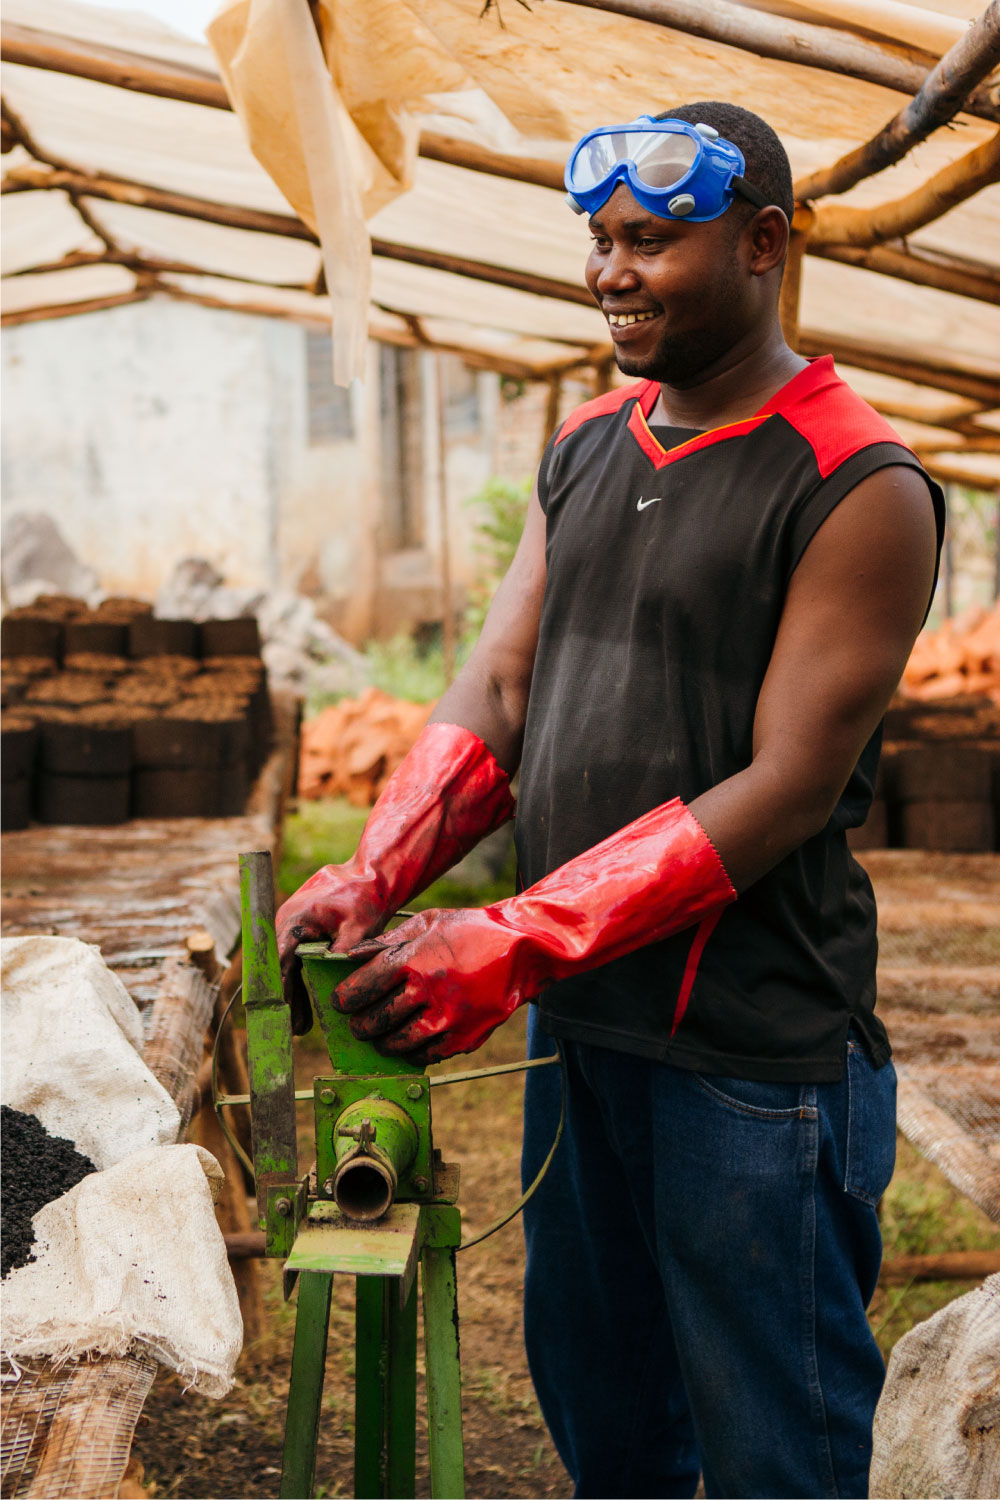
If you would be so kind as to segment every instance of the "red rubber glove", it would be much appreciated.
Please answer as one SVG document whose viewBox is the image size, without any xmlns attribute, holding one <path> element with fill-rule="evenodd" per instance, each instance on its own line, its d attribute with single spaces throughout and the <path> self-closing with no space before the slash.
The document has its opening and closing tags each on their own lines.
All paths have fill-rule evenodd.
<svg viewBox="0 0 1000 1500">
<path fill-rule="evenodd" d="M 600 965 L 698 923 L 705 923 L 704 939 L 736 893 L 708 837 L 684 803 L 676 799 L 653 810 L 547 876 L 520 895 L 484 908 L 423 912 L 382 940 L 354 949 L 355 956 L 374 955 L 335 991 L 339 1010 L 352 1015 L 353 1035 L 376 1042 L 383 1053 L 405 1053 L 423 1064 L 475 1049 L 524 1002 L 534 998 L 551 982 Z"/>
<path fill-rule="evenodd" d="M 292 1008 L 293 1031 L 301 1035 L 312 1023 L 311 1009 L 300 979 L 294 951 L 299 942 L 329 940 L 344 950 L 381 931 L 388 919 L 413 896 L 420 893 L 481 840 L 512 817 L 515 808 L 507 776 L 482 740 L 463 727 L 435 722 L 427 726 L 387 784 L 371 812 L 354 856 L 343 865 L 322 867 L 283 904 L 277 915 L 277 938 L 285 991 Z"/>
</svg>

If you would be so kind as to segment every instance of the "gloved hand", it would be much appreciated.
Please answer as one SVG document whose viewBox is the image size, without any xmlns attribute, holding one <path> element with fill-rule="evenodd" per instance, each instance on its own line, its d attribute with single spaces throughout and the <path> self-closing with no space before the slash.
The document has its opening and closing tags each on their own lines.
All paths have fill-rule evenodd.
<svg viewBox="0 0 1000 1500">
<path fill-rule="evenodd" d="M 284 903 L 277 914 L 277 937 L 285 993 L 291 1006 L 293 1031 L 298 1035 L 308 1030 L 313 1018 L 294 953 L 298 942 L 333 940 L 343 952 L 378 931 L 406 901 L 426 888 L 488 834 L 509 820 L 515 810 L 507 776 L 482 740 L 462 726 L 436 723 L 428 725 L 389 781 L 372 810 L 354 857 L 341 866 L 323 866 Z"/>
<path fill-rule="evenodd" d="M 694 941 L 703 944 L 726 904 L 737 895 L 709 839 L 683 802 L 677 799 L 657 808 L 553 872 L 521 894 L 482 909 L 423 912 L 377 942 L 360 944 L 352 956 L 372 958 L 340 985 L 334 999 L 340 1010 L 351 1015 L 354 1036 L 376 1042 L 384 1053 L 403 1053 L 424 1064 L 477 1048 L 521 1004 L 536 997 L 551 982 L 593 968 L 695 924 L 703 924 Z M 687 996 L 681 995 L 673 1020 L 677 1025 Z"/>
</svg>

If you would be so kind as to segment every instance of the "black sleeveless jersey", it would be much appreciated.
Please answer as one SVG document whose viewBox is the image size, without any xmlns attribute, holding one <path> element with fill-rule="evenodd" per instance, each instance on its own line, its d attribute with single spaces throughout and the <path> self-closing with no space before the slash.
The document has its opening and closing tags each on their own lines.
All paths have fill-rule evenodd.
<svg viewBox="0 0 1000 1500">
<path fill-rule="evenodd" d="M 889 465 L 921 466 L 888 424 L 842 382 L 826 356 L 810 363 L 750 419 L 663 447 L 646 424 L 660 389 L 646 380 L 611 392 L 577 409 L 549 441 L 539 473 L 539 495 L 547 521 L 547 579 L 527 717 L 516 825 L 520 880 L 527 886 L 650 810 L 677 796 L 688 802 L 750 765 L 756 701 L 769 663 L 789 580 L 815 532 L 843 497 L 870 473 Z M 543 1024 L 553 1033 L 711 1073 L 765 1080 L 829 1081 L 840 1077 L 847 1026 L 854 1019 L 877 1066 L 890 1056 L 885 1030 L 875 1015 L 876 914 L 870 881 L 847 849 L 845 830 L 863 823 L 872 795 L 882 737 L 879 730 L 866 748 L 827 826 L 725 908 L 714 930 L 692 929 L 549 988 L 539 999 Z M 941 543 L 944 495 L 928 477 Z"/>
</svg>

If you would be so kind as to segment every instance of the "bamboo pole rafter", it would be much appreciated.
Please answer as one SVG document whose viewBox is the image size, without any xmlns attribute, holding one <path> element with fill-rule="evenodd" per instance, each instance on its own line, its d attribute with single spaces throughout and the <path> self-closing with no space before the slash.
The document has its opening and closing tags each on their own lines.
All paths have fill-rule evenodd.
<svg viewBox="0 0 1000 1500">
<path fill-rule="evenodd" d="M 1000 0 L 991 0 L 984 11 L 955 46 L 946 53 L 914 92 L 914 98 L 874 137 L 830 166 L 795 183 L 796 198 L 802 202 L 843 192 L 898 161 L 916 145 L 960 112 L 977 113 L 969 105 L 984 90 L 976 88 L 1000 63 Z M 995 90 L 985 90 L 993 98 Z"/>
<path fill-rule="evenodd" d="M 868 208 L 850 208 L 837 204 L 822 204 L 817 209 L 809 237 L 817 244 L 853 245 L 866 247 L 888 239 L 903 238 L 938 218 L 985 187 L 1000 181 L 1000 131 L 957 161 L 949 164 L 917 189 L 903 197 Z"/>
</svg>

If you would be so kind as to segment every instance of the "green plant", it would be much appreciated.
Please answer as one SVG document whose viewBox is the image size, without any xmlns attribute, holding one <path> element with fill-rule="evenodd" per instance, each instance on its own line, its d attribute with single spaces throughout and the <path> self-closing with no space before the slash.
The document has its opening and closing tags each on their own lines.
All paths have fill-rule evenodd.
<svg viewBox="0 0 1000 1500">
<path fill-rule="evenodd" d="M 479 513 L 477 527 L 477 549 L 484 559 L 484 569 L 471 592 L 466 615 L 467 627 L 478 635 L 497 586 L 511 564 L 523 531 L 531 490 L 531 482 L 528 478 L 520 482 L 494 477 L 487 481 L 483 489 L 465 502 Z"/>
</svg>

